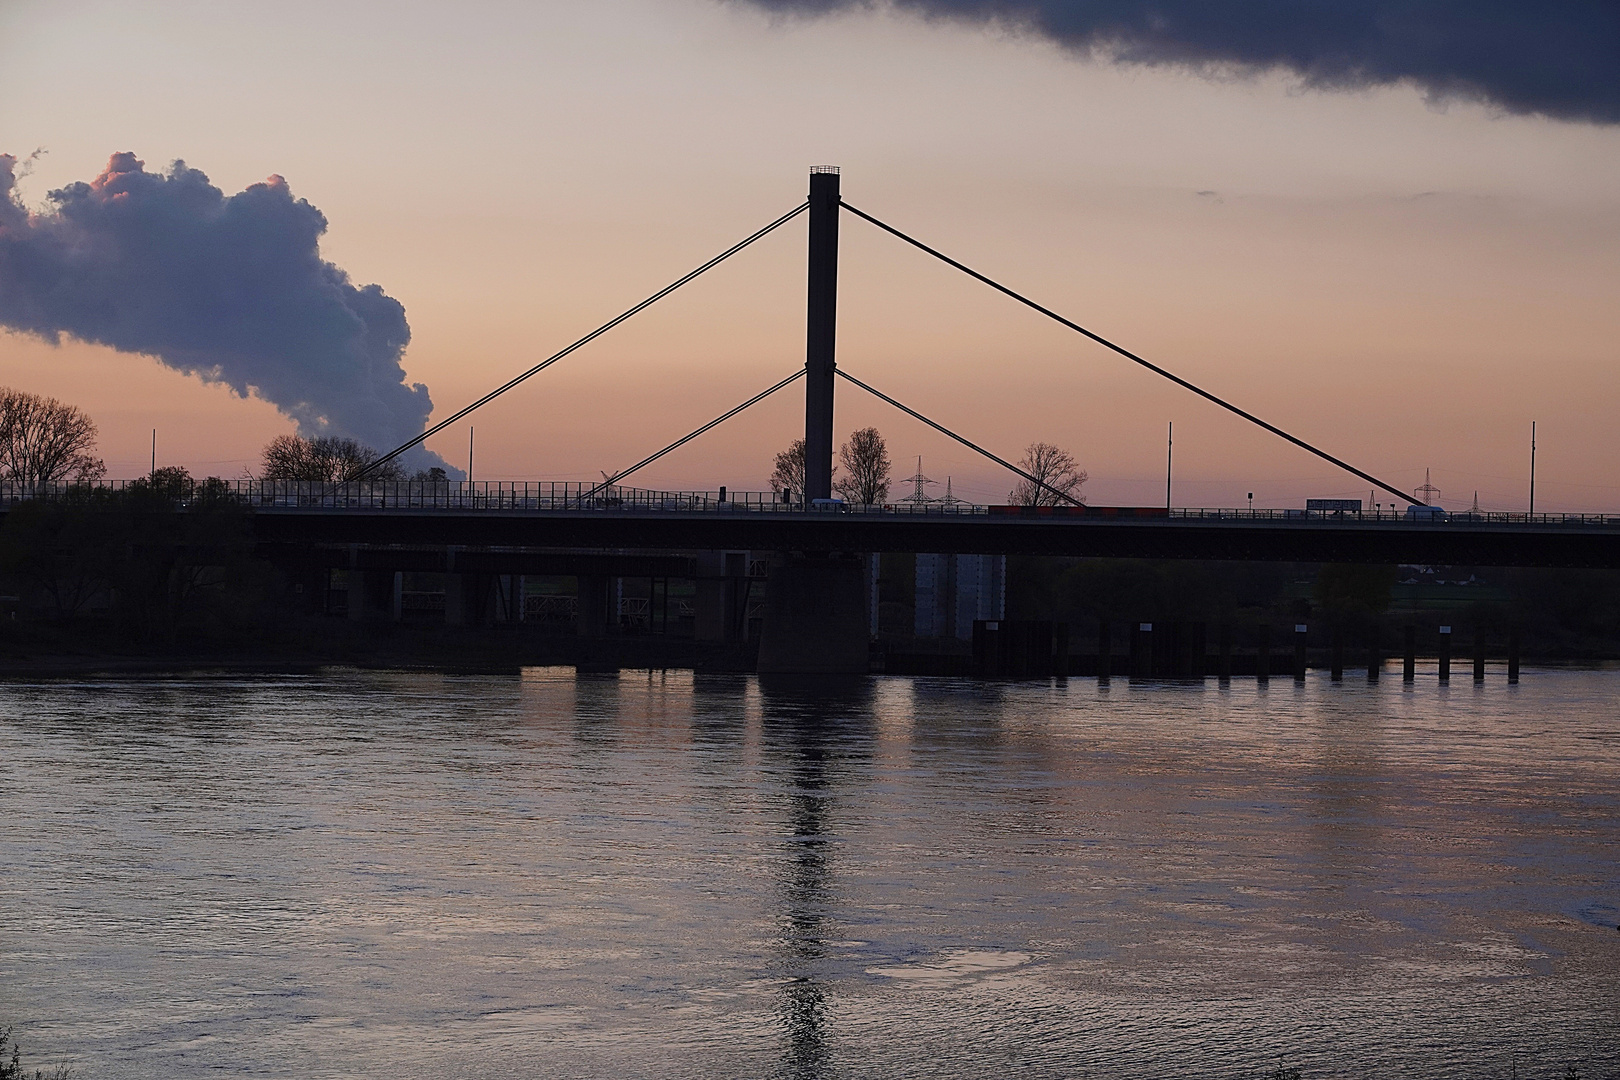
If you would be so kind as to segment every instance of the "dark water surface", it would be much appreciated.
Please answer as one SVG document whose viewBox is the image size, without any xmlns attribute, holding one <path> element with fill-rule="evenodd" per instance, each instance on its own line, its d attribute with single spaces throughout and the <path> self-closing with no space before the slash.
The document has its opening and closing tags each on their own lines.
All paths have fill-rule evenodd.
<svg viewBox="0 0 1620 1080">
<path fill-rule="evenodd" d="M 517 678 L 331 672 L 323 676 L 0 685 L 0 1025 L 15 1024 L 32 1064 L 73 1063 L 81 1080 L 129 1077 L 1256 1077 L 1285 1064 L 1311 1077 L 1562 1077 L 1572 1061 L 1584 1078 L 1620 1075 L 1620 673 L 1534 672 L 1520 685 L 1421 682 L 1194 685 L 1005 684 L 881 677 L 819 698 L 751 679 L 535 670 Z"/>
</svg>

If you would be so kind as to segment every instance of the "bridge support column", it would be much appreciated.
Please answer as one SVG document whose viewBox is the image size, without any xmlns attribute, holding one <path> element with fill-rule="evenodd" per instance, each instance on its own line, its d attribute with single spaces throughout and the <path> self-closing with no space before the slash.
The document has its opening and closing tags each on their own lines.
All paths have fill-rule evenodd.
<svg viewBox="0 0 1620 1080">
<path fill-rule="evenodd" d="M 445 578 L 445 624 L 452 626 L 467 626 L 476 620 L 476 579 L 474 575 L 458 573 L 446 573 Z"/>
<path fill-rule="evenodd" d="M 1130 677 L 1134 679 L 1151 677 L 1153 672 L 1154 638 L 1153 634 L 1154 623 L 1138 623 L 1132 629 L 1130 641 L 1130 657 L 1129 661 Z"/>
<path fill-rule="evenodd" d="M 402 600 L 402 574 L 397 572 L 350 570 L 349 575 L 348 618 L 355 621 L 390 619 L 397 622 L 401 616 Z"/>
<path fill-rule="evenodd" d="M 768 582 L 757 669 L 762 674 L 865 674 L 868 670 L 868 617 L 865 575 L 859 557 L 789 556 L 772 569 Z"/>
<path fill-rule="evenodd" d="M 520 575 L 499 575 L 494 579 L 495 593 L 495 621 L 508 623 L 524 621 L 523 603 L 524 577 Z"/>
<path fill-rule="evenodd" d="M 576 627 L 579 636 L 593 638 L 605 637 L 609 631 L 609 589 L 612 579 L 601 575 L 579 575 L 577 579 L 576 607 L 577 615 Z"/>
<path fill-rule="evenodd" d="M 694 599 L 694 636 L 699 640 L 734 642 L 746 639 L 748 632 L 746 615 L 749 552 L 742 551 L 700 552 L 697 559 L 699 572 Z"/>
</svg>

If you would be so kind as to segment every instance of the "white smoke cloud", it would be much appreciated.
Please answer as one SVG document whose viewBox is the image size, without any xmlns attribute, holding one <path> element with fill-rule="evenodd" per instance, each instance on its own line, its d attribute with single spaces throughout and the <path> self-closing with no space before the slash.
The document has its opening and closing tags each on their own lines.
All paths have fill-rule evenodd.
<svg viewBox="0 0 1620 1080">
<path fill-rule="evenodd" d="M 17 198 L 18 159 L 0 154 L 0 325 L 57 343 L 62 334 L 128 352 L 152 355 L 176 370 L 263 398 L 296 422 L 301 435 L 351 437 L 385 452 L 422 432 L 433 407 L 426 386 L 406 383 L 400 359 L 411 337 L 403 306 L 375 285 L 355 286 L 344 271 L 320 257 L 318 243 L 327 219 L 276 175 L 227 198 L 203 173 L 176 160 L 166 173 L 150 173 L 131 153 L 118 153 L 95 180 L 50 191 L 47 211 L 31 214 Z M 419 446 L 404 456 L 409 468 L 448 467 L 437 455 Z"/>
</svg>

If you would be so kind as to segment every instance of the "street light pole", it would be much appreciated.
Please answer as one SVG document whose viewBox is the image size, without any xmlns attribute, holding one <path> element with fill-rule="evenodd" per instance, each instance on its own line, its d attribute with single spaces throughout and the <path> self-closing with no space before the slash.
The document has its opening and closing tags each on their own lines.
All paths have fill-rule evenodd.
<svg viewBox="0 0 1620 1080">
<path fill-rule="evenodd" d="M 1173 443 L 1173 422 L 1169 422 L 1167 433 L 1167 459 L 1166 482 L 1166 501 L 1165 506 L 1168 515 L 1171 508 L 1171 487 Z"/>
<path fill-rule="evenodd" d="M 1534 515 L 1536 454 L 1536 422 L 1532 420 L 1530 455 L 1529 514 Z"/>
</svg>

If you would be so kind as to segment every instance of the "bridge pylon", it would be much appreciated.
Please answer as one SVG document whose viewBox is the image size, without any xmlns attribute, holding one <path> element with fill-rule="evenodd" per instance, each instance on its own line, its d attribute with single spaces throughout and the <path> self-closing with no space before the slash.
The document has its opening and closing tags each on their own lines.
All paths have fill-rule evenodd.
<svg viewBox="0 0 1620 1080">
<path fill-rule="evenodd" d="M 840 176 L 837 166 L 819 166 L 812 168 L 809 179 L 809 198 L 806 360 L 806 421 L 805 425 L 806 501 L 832 498 L 834 400 Z"/>
</svg>

